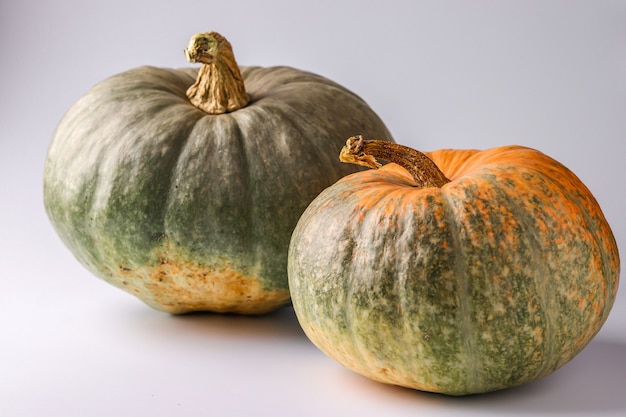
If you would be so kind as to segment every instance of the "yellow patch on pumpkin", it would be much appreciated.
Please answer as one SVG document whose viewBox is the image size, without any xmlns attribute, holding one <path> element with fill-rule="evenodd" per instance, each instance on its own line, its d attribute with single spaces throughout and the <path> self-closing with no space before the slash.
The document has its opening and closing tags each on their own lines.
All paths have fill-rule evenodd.
<svg viewBox="0 0 626 417">
<path fill-rule="evenodd" d="M 174 314 L 180 314 L 196 311 L 208 311 L 220 313 L 253 314 L 265 314 L 287 303 L 290 297 L 288 290 L 267 290 L 262 286 L 258 277 L 253 275 L 245 275 L 237 271 L 226 263 L 209 268 L 204 265 L 179 259 L 161 258 L 159 263 L 134 268 L 128 267 L 120 267 L 115 271 L 111 271 L 107 280 L 113 284 L 136 296 L 151 307 Z"/>
</svg>

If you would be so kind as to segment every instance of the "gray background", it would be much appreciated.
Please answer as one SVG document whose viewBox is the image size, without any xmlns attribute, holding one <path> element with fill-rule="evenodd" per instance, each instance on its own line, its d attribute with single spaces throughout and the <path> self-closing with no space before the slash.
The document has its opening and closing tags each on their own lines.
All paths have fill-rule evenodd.
<svg viewBox="0 0 626 417">
<path fill-rule="evenodd" d="M 89 275 L 63 246 L 47 221 L 42 204 L 42 169 L 47 147 L 56 124 L 71 104 L 101 79 L 139 65 L 186 66 L 182 50 L 193 33 L 216 29 L 231 41 L 240 65 L 287 65 L 316 72 L 345 85 L 366 100 L 383 119 L 398 142 L 425 150 L 441 148 L 483 148 L 514 143 L 537 148 L 567 165 L 588 185 L 602 207 L 621 248 L 626 247 L 626 190 L 624 175 L 626 116 L 626 2 L 614 0 L 576 1 L 242 1 L 65 1 L 3 0 L 0 4 L 0 202 L 0 331 L 0 416 L 83 416 L 144 415 L 158 416 L 325 415 L 522 415 L 622 415 L 626 410 L 626 300 L 621 292 L 610 318 L 596 339 L 572 362 L 549 377 L 520 388 L 484 396 L 456 399 L 381 385 L 346 371 L 312 346 L 300 330 L 290 309 L 262 318 L 197 315 L 176 318 L 150 309 L 134 298 Z"/>
</svg>

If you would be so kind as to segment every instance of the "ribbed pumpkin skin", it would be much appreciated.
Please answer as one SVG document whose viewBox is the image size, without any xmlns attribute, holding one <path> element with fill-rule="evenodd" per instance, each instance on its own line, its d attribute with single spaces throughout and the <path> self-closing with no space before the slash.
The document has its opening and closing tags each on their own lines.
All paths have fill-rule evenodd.
<svg viewBox="0 0 626 417">
<path fill-rule="evenodd" d="M 480 393 L 515 386 L 550 374 L 578 354 L 603 325 L 615 300 L 620 269 L 618 251 L 614 237 L 594 197 L 574 174 L 557 162 L 535 150 L 514 146 L 481 151 L 438 151 L 428 154 L 451 181 L 440 188 L 415 188 L 409 173 L 395 164 L 348 176 L 324 191 L 306 210 L 293 233 L 290 249 L 289 276 L 293 304 L 299 320 L 308 337 L 327 355 L 354 371 L 381 382 L 452 395 Z"/>
<path fill-rule="evenodd" d="M 323 77 L 286 67 L 241 67 L 251 104 L 228 114 L 209 115 L 191 105 L 184 92 L 196 78 L 197 69 L 172 69 L 141 67 L 112 77 L 95 86 L 70 109 L 56 129 L 46 162 L 44 178 L 44 206 L 58 234 L 80 262 L 101 278 L 133 294 L 155 308 L 174 313 L 202 310 L 256 314 L 265 313 L 288 303 L 287 256 L 290 235 L 304 209 L 319 192 L 354 169 L 337 163 L 337 155 L 347 136 L 365 130 L 376 136 L 390 138 L 389 132 L 373 111 L 356 95 Z"/>
</svg>

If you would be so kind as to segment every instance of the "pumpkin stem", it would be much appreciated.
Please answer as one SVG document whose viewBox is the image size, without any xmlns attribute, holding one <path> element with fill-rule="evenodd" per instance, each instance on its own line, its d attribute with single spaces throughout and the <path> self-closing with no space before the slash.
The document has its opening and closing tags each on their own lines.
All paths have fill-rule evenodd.
<svg viewBox="0 0 626 417">
<path fill-rule="evenodd" d="M 245 90 L 243 78 L 234 57 L 231 44 L 222 36 L 215 32 L 208 32 L 194 35 L 184 50 L 185 56 L 190 63 L 203 63 L 199 71 L 196 82 L 187 90 L 186 94 L 194 106 L 210 114 L 220 114 L 234 111 L 247 105 L 250 99 Z"/>
<path fill-rule="evenodd" d="M 405 146 L 390 142 L 375 140 L 364 140 L 360 134 L 349 138 L 340 153 L 340 161 L 347 163 L 351 163 L 375 169 L 382 167 L 376 158 L 378 158 L 395 163 L 408 170 L 413 177 L 417 186 L 421 188 L 432 187 L 441 187 L 450 181 L 430 158 L 421 152 Z"/>
</svg>

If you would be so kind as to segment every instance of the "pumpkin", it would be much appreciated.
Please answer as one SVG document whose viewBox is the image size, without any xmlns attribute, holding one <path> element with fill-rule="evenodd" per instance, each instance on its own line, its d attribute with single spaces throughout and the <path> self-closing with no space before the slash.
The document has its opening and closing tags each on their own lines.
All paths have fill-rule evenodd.
<svg viewBox="0 0 626 417">
<path fill-rule="evenodd" d="M 346 137 L 357 128 L 392 139 L 383 122 L 361 98 L 342 86 L 319 75 L 288 67 L 238 67 L 229 42 L 216 32 L 194 35 L 185 51 L 189 61 L 202 63 L 201 68 L 170 69 L 144 66 L 115 75 L 94 86 L 68 110 L 55 131 L 45 162 L 44 195 L 45 209 L 58 235 L 80 262 L 98 277 L 132 294 L 154 308 L 176 314 L 193 311 L 262 314 L 288 304 L 287 255 L 290 236 L 300 215 L 318 193 L 341 177 L 356 170 L 339 169 L 334 161 Z"/>
<path fill-rule="evenodd" d="M 430 153 L 355 136 L 349 139 L 340 156 L 343 161 L 378 168 L 377 157 L 392 162 L 379 169 L 350 174 L 322 192 L 305 211 L 292 235 L 288 265 L 293 307 L 306 334 L 317 347 L 344 366 L 373 380 L 420 390 L 455 395 L 482 393 L 519 385 L 552 373 L 579 353 L 604 324 L 616 297 L 620 267 L 616 241 L 598 204 L 584 184 L 568 168 L 537 150 L 519 146 L 508 146 L 485 150 L 441 150 Z"/>
</svg>

